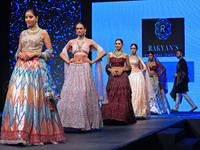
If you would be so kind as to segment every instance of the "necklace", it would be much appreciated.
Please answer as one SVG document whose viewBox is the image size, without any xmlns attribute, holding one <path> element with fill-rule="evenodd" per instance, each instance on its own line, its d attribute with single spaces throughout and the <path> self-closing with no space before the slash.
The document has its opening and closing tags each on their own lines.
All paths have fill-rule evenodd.
<svg viewBox="0 0 200 150">
<path fill-rule="evenodd" d="M 78 50 L 80 53 L 83 43 L 84 45 L 85 40 L 85 36 L 80 38 L 78 36 L 77 40 Z M 82 40 L 83 42 L 79 45 L 78 39 Z"/>
<path fill-rule="evenodd" d="M 120 51 L 115 50 L 113 53 L 116 57 L 118 57 L 122 55 L 123 53 L 120 49 Z"/>
<path fill-rule="evenodd" d="M 148 64 L 151 68 L 154 64 L 154 61 L 149 61 Z"/>
<path fill-rule="evenodd" d="M 38 33 L 41 29 L 42 28 L 37 27 L 35 28 L 29 28 L 27 31 L 27 33 L 32 34 Z"/>
<path fill-rule="evenodd" d="M 81 36 L 82 37 L 78 36 L 78 40 L 84 40 L 85 39 L 85 35 Z"/>
<path fill-rule="evenodd" d="M 130 57 L 131 58 L 134 60 L 139 61 L 139 60 L 136 54 L 132 55 L 134 54 L 131 54 Z"/>
<path fill-rule="evenodd" d="M 32 34 L 38 33 L 41 29 L 36 23 L 36 27 L 32 28 L 29 28 L 27 31 L 27 33 Z"/>
</svg>

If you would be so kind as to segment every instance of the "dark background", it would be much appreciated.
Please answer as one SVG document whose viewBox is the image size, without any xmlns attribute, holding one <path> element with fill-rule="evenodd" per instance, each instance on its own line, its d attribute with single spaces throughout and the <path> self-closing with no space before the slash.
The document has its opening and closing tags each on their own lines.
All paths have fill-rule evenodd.
<svg viewBox="0 0 200 150">
<path fill-rule="evenodd" d="M 171 24 L 171 33 L 168 38 L 169 39 L 163 40 L 161 40 L 156 36 L 155 31 L 155 25 L 158 19 L 143 19 L 142 22 L 142 51 L 142 56 L 145 57 L 146 57 L 146 55 L 144 55 L 149 53 L 148 49 L 148 45 L 178 45 L 180 50 L 181 49 L 182 49 L 184 53 L 184 18 L 176 18 L 170 19 L 172 18 L 167 18 L 167 19 Z M 154 54 L 159 54 L 159 58 L 160 57 L 170 57 L 170 55 L 167 56 L 167 55 L 164 56 L 164 54 L 173 54 L 174 56 L 172 57 L 176 56 L 176 51 L 174 48 L 174 51 L 154 51 Z"/>
<path fill-rule="evenodd" d="M 49 62 L 52 75 L 60 91 L 63 83 L 63 61 L 59 58 L 59 54 L 62 50 L 62 49 L 69 40 L 76 37 L 75 26 L 78 22 L 82 21 L 87 27 L 87 37 L 91 39 L 91 0 L 53 0 L 26 0 L 28 1 L 20 0 L 11 0 L 9 1 L 5 1 L 4 4 L 0 6 L 1 13 L 0 36 L 0 46 L 1 50 L 0 59 L 0 71 L 1 69 L 0 78 L 0 111 L 2 113 L 6 97 L 8 83 L 14 66 L 16 62 L 14 58 L 14 55 L 17 49 L 20 34 L 23 30 L 27 29 L 24 19 L 24 15 L 25 11 L 29 8 L 36 8 L 39 16 L 39 26 L 42 28 L 47 30 L 50 36 L 55 53 L 55 57 L 53 61 Z"/>
</svg>

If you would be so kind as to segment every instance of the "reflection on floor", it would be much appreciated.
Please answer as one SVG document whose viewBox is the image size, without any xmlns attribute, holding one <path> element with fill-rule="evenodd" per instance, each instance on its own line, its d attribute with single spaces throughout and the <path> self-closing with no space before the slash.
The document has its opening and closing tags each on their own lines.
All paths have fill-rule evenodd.
<svg viewBox="0 0 200 150">
<path fill-rule="evenodd" d="M 188 112 L 178 112 L 180 113 L 175 113 L 160 115 L 152 115 L 149 119 L 145 120 L 138 120 L 137 123 L 130 125 L 115 125 L 106 126 L 101 130 L 96 130 L 88 132 L 83 133 L 78 130 L 68 131 L 66 132 L 67 142 L 56 145 L 50 144 L 46 144 L 43 146 L 33 146 L 25 147 L 21 145 L 4 145 L 0 144 L 0 149 L 2 150 L 6 149 L 7 150 L 31 149 L 48 150 L 87 150 L 99 150 L 122 149 L 132 149 L 133 147 L 137 150 L 140 146 L 140 148 L 147 146 L 154 146 L 154 149 L 158 149 L 162 150 L 161 145 L 154 142 L 158 142 L 156 134 L 170 127 L 176 127 L 180 128 L 185 126 L 186 119 L 200 120 L 200 112 L 186 113 Z"/>
</svg>

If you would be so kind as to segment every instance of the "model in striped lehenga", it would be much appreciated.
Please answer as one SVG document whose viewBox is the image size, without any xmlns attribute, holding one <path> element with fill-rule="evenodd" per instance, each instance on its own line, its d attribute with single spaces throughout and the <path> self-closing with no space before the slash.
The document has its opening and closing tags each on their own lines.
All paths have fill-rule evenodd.
<svg viewBox="0 0 200 150">
<path fill-rule="evenodd" d="M 48 33 L 44 30 L 36 26 L 32 31 L 29 29 L 23 31 L 20 37 L 19 49 L 16 53 L 17 62 L 15 66 L 10 80 L 5 104 L 2 118 L 1 135 L 1 143 L 6 144 L 16 144 L 21 143 L 25 145 L 30 144 L 38 145 L 42 145 L 45 143 L 54 143 L 62 142 L 66 141 L 65 136 L 57 110 L 54 101 L 59 95 L 57 91 L 45 61 L 53 56 L 53 50 L 52 48 L 42 53 L 42 46 L 50 39 L 44 40 L 47 34 L 49 39 Z M 36 56 L 29 59 L 26 59 L 31 56 L 35 55 Z"/>
</svg>

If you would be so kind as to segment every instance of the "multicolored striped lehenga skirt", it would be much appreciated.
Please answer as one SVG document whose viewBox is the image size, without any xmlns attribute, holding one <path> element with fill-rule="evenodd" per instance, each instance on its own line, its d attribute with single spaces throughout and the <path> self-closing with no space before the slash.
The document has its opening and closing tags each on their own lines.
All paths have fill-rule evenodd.
<svg viewBox="0 0 200 150">
<path fill-rule="evenodd" d="M 55 105 L 54 100 L 59 95 L 57 91 L 51 76 L 46 63 L 43 58 L 36 58 L 28 61 L 18 60 L 15 66 L 10 80 L 8 89 L 2 118 L 1 135 L 1 143 L 6 144 L 17 144 L 19 143 L 28 144 L 47 143 L 62 142 L 66 141 L 65 136 L 57 110 Z"/>
</svg>

